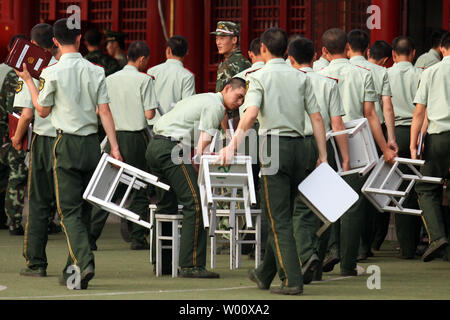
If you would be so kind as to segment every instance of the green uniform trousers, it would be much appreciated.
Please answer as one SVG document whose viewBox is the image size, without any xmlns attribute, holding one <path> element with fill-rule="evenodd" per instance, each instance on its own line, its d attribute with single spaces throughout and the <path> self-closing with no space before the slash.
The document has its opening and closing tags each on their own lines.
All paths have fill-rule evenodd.
<svg viewBox="0 0 450 320">
<path fill-rule="evenodd" d="M 39 267 L 46 269 L 48 264 L 46 254 L 46 246 L 48 238 L 48 225 L 49 215 L 53 216 L 56 210 L 55 189 L 54 183 L 53 162 L 52 151 L 56 138 L 34 134 L 30 152 L 30 163 L 28 179 L 29 214 L 26 222 L 24 240 L 24 250 L 23 252 L 28 268 L 35 269 Z"/>
<path fill-rule="evenodd" d="M 179 264 L 180 268 L 206 267 L 207 232 L 204 228 L 201 209 L 200 194 L 197 182 L 198 178 L 197 173 L 192 165 L 183 163 L 182 158 L 182 146 L 176 142 L 159 138 L 153 138 L 147 149 L 146 156 L 147 162 L 151 173 L 159 177 L 162 182 L 168 184 L 171 188 L 168 192 L 157 187 L 156 191 L 158 200 L 156 214 L 178 214 L 178 205 L 183 205 L 183 216 L 180 245 Z M 172 154 L 179 155 L 179 159 L 172 159 Z"/>
<path fill-rule="evenodd" d="M 6 182 L 5 207 L 5 214 L 9 217 L 11 226 L 20 224 L 22 221 L 22 215 L 24 204 L 25 189 L 27 184 L 27 178 L 28 170 L 25 164 L 26 151 L 16 151 L 10 143 L 7 147 L 0 147 L 0 170 L 4 173 L 2 175 L 4 183 Z"/>
<path fill-rule="evenodd" d="M 145 156 L 145 151 L 148 144 L 148 137 L 144 131 L 130 132 L 132 131 L 117 131 L 116 135 L 121 155 L 125 163 L 144 171 L 148 171 L 147 168 Z M 139 215 L 143 220 L 148 221 L 148 217 L 150 200 L 147 196 L 147 189 L 143 189 L 139 190 L 133 190 L 130 199 L 130 204 L 127 209 Z M 90 235 L 90 241 L 94 242 L 99 238 L 106 223 L 109 213 L 100 209 L 99 207 L 94 207 L 91 218 Z M 134 223 L 132 223 L 130 236 L 133 241 L 143 242 L 148 231 L 146 228 Z M 104 150 L 108 153 L 110 152 L 110 145 L 109 142 Z M 125 190 L 121 187 L 120 193 L 123 194 Z"/>
<path fill-rule="evenodd" d="M 415 187 L 418 197 L 421 210 L 423 210 L 423 219 L 431 242 L 438 240 L 446 236 L 445 231 L 444 211 L 442 206 L 443 194 L 443 185 L 418 182 Z M 427 135 L 425 139 L 424 156 L 423 158 L 426 162 L 419 172 L 425 176 L 438 177 L 446 179 L 450 179 L 450 131 L 438 134 Z M 450 188 L 447 187 L 446 193 L 448 198 L 450 197 Z"/>
<path fill-rule="evenodd" d="M 90 248 L 88 237 L 89 228 L 92 205 L 83 199 L 83 194 L 100 160 L 100 145 L 97 134 L 93 134 L 88 136 L 78 136 L 63 133 L 65 134 L 58 134 L 53 149 L 54 171 L 54 177 L 57 209 L 60 216 L 62 229 L 66 237 L 69 253 L 67 264 L 63 272 L 64 273 L 68 266 L 75 265 L 79 267 L 82 273 L 90 264 L 94 265 L 94 256 Z"/>
<path fill-rule="evenodd" d="M 279 150 L 272 149 L 272 142 L 275 136 L 267 136 L 263 138 L 260 158 L 262 175 L 260 193 L 262 211 L 269 223 L 269 229 L 263 262 L 256 270 L 259 279 L 266 285 L 270 285 L 277 273 L 285 287 L 301 287 L 303 283 L 300 261 L 297 251 L 294 235 L 293 215 L 294 209 L 294 203 L 298 193 L 298 185 L 306 178 L 310 164 L 307 144 L 304 138 L 279 137 Z M 269 173 L 268 169 L 276 164 L 276 157 L 278 157 L 278 171 Z"/>
<path fill-rule="evenodd" d="M 420 231 L 422 223 L 421 217 L 403 214 L 394 214 L 394 219 L 397 237 L 398 239 L 401 251 L 401 256 L 406 257 L 414 257 L 418 245 L 420 240 Z M 409 147 L 410 145 L 410 126 L 396 126 L 396 138 L 399 149 L 399 157 L 409 159 L 411 155 Z M 419 209 L 417 194 L 414 189 L 413 189 L 403 205 L 407 208 Z M 399 167 L 401 171 L 408 174 L 412 174 L 412 171 L 405 165 Z M 407 186 L 401 186 L 403 191 Z"/>
</svg>

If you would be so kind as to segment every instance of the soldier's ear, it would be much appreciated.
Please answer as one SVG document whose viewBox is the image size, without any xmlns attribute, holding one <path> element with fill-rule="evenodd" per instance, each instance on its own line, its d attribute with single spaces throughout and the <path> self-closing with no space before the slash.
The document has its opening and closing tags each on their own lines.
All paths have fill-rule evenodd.
<svg viewBox="0 0 450 320">
<path fill-rule="evenodd" d="M 237 36 L 233 36 L 232 39 L 232 41 L 233 45 L 237 45 L 238 43 L 238 37 Z"/>
</svg>

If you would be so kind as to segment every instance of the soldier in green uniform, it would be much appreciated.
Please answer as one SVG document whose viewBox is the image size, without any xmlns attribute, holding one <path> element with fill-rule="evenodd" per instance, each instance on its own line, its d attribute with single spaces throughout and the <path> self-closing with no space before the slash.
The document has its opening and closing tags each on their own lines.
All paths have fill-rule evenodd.
<svg viewBox="0 0 450 320">
<path fill-rule="evenodd" d="M 27 180 L 27 168 L 25 164 L 26 151 L 22 150 L 18 151 L 13 148 L 9 136 L 9 128 L 8 113 L 14 113 L 14 101 L 15 93 L 21 91 L 23 87 L 23 82 L 19 80 L 14 70 L 12 70 L 7 73 L 0 92 L 0 135 L 2 139 L 2 144 L 0 147 L 0 155 L 1 197 L 4 202 L 5 212 L 9 219 L 9 231 L 11 235 L 24 235 L 24 230 L 22 224 L 22 214 L 24 206 L 24 197 Z M 27 38 L 22 35 L 17 35 L 10 40 L 10 49 L 17 38 Z"/>
<path fill-rule="evenodd" d="M 188 42 L 183 36 L 174 36 L 168 40 L 166 48 L 166 62 L 148 69 L 147 73 L 155 78 L 155 91 L 157 95 L 157 101 L 159 102 L 163 112 L 166 113 L 170 111 L 176 103 L 188 97 L 195 95 L 196 91 L 195 86 L 195 75 L 183 66 L 183 61 L 188 51 Z M 158 112 L 155 117 L 147 122 L 152 126 L 158 121 L 161 116 Z"/>
<path fill-rule="evenodd" d="M 208 147 L 228 109 L 234 110 L 240 107 L 244 101 L 245 91 L 245 82 L 241 79 L 231 79 L 220 93 L 209 93 L 192 96 L 181 101 L 171 111 L 160 118 L 154 127 L 154 137 L 147 148 L 146 159 L 152 173 L 160 177 L 161 181 L 170 185 L 171 190 L 167 191 L 156 189 L 158 197 L 157 214 L 175 214 L 178 210 L 178 205 L 183 205 L 183 216 L 179 265 L 181 277 L 194 278 L 219 278 L 218 274 L 206 270 L 206 259 L 207 233 L 203 226 L 201 210 L 199 189 L 197 183 L 198 177 L 198 166 L 191 163 L 192 150 L 197 142 L 197 156 L 201 157 L 204 151 Z"/>
<path fill-rule="evenodd" d="M 96 29 L 92 29 L 88 30 L 84 36 L 85 42 L 86 47 L 89 52 L 84 58 L 93 63 L 101 66 L 104 68 L 106 77 L 122 69 L 118 61 L 112 57 L 103 53 L 101 47 L 103 34 Z"/>
<path fill-rule="evenodd" d="M 146 150 L 148 143 L 148 137 L 145 131 L 147 124 L 147 119 L 152 119 L 157 108 L 156 97 L 152 78 L 145 73 L 150 54 L 150 48 L 142 41 L 136 41 L 131 44 L 128 51 L 128 65 L 122 70 L 106 78 L 106 83 L 110 100 L 110 106 L 114 121 L 117 138 L 123 159 L 128 164 L 143 171 L 147 170 L 145 156 L 142 150 Z M 128 209 L 140 216 L 143 221 L 148 220 L 148 207 L 150 202 L 148 198 L 146 188 L 132 193 Z M 96 207 L 92 214 L 90 234 L 91 248 L 96 248 L 95 242 L 100 236 L 109 214 Z M 130 236 L 132 241 L 131 250 L 140 250 L 149 249 L 149 245 L 145 237 L 146 229 L 140 225 L 132 224 Z M 108 142 L 105 150 L 109 153 L 110 147 Z"/>
<path fill-rule="evenodd" d="M 287 65 L 283 58 L 287 49 L 288 39 L 284 30 L 277 28 L 270 28 L 261 35 L 261 53 L 266 64 L 263 68 L 248 77 L 248 90 L 244 106 L 245 113 L 231 143 L 220 151 L 221 163 L 229 163 L 257 117 L 260 125 L 259 133 L 263 138 L 260 154 L 262 177 L 261 198 L 264 203 L 263 212 L 269 222 L 270 228 L 263 262 L 257 269 L 249 271 L 249 277 L 263 290 L 268 290 L 277 273 L 282 283 L 281 287 L 271 289 L 272 294 L 297 295 L 303 293 L 303 280 L 294 237 L 293 218 L 293 207 L 298 185 L 307 175 L 308 159 L 304 156 L 314 153 L 305 143 L 305 111 L 310 115 L 313 129 L 319 152 L 317 163 L 327 162 L 327 156 L 324 124 L 320 112 L 309 78 L 303 73 Z"/>
<path fill-rule="evenodd" d="M 416 62 L 415 67 L 420 68 L 424 70 L 440 62 L 442 57 L 442 53 L 440 47 L 441 40 L 446 31 L 441 29 L 442 30 L 435 30 L 431 35 L 431 42 L 432 48 L 427 52 L 423 54 L 418 58 Z"/>
<path fill-rule="evenodd" d="M 450 103 L 448 92 L 450 85 L 450 32 L 442 38 L 440 49 L 444 57 L 442 61 L 425 70 L 422 74 L 418 91 L 414 100 L 416 106 L 412 120 L 410 144 L 411 156 L 414 159 L 418 158 L 417 153 L 418 148 L 417 143 L 420 132 L 427 128 L 426 132 L 425 145 L 423 152 L 423 159 L 427 162 L 421 169 L 421 175 L 439 177 L 449 180 L 450 176 Z M 418 182 L 416 186 L 420 207 L 423 211 L 423 216 L 428 234 L 430 243 L 428 248 L 422 257 L 422 261 L 427 262 L 434 259 L 440 250 L 448 246 L 448 239 L 445 233 L 444 214 L 442 206 L 443 189 L 441 185 Z M 450 188 L 447 187 L 447 198 L 450 194 Z"/>
<path fill-rule="evenodd" d="M 414 99 L 416 95 L 422 73 L 422 69 L 417 68 L 412 64 L 415 54 L 415 47 L 413 42 L 410 38 L 403 36 L 399 36 L 393 42 L 393 57 L 395 64 L 387 70 L 393 93 L 392 101 L 394 106 L 395 116 L 396 134 L 399 147 L 399 157 L 406 158 L 410 158 L 410 138 L 411 126 L 414 110 Z M 419 242 L 421 223 L 421 218 L 416 216 L 398 214 L 394 214 L 396 231 L 401 251 L 400 258 L 411 259 L 415 257 L 416 248 Z M 412 189 L 410 194 L 404 205 L 409 208 L 419 209 L 416 192 Z M 401 172 L 409 172 L 408 166 L 401 167 Z"/>
<path fill-rule="evenodd" d="M 391 98 L 392 95 L 386 68 L 377 65 L 370 62 L 365 59 L 365 55 L 369 45 L 369 36 L 365 31 L 358 29 L 351 31 L 348 35 L 349 49 L 347 53 L 350 63 L 360 68 L 364 71 L 369 72 L 372 77 L 378 99 L 375 102 L 375 109 L 383 129 L 387 134 L 388 146 L 397 152 L 398 148 L 396 142 L 394 120 L 394 113 Z M 375 227 L 375 218 L 379 213 L 371 203 L 367 203 L 368 206 L 364 213 L 362 228 L 360 250 L 358 260 L 364 260 L 372 256 L 371 245 L 374 237 Z"/>
<path fill-rule="evenodd" d="M 310 80 L 325 126 L 326 131 L 340 131 L 345 130 L 345 126 L 342 117 L 345 113 L 341 100 L 338 87 L 336 80 L 325 77 L 314 72 L 312 66 L 314 55 L 314 45 L 312 41 L 308 39 L 302 38 L 291 42 L 288 49 L 289 58 L 293 67 L 301 72 L 305 73 Z M 304 284 L 309 284 L 313 279 L 314 272 L 318 270 L 316 280 L 321 279 L 321 265 L 325 254 L 326 244 L 328 243 L 330 232 L 325 232 L 319 240 L 316 234 L 321 224 L 320 219 L 297 197 L 295 204 L 293 219 L 297 250 L 302 266 Z M 308 174 L 312 172 L 315 168 L 318 155 L 317 145 L 314 138 L 314 133 L 309 117 L 305 117 L 305 142 L 313 152 L 307 155 L 310 160 L 308 170 Z M 349 166 L 348 137 L 344 136 L 336 136 L 336 140 L 342 156 L 343 170 L 346 171 L 350 169 Z M 337 168 L 331 143 L 327 143 L 328 162 L 336 171 Z"/>
<path fill-rule="evenodd" d="M 126 66 L 128 62 L 125 52 L 125 40 L 126 34 L 121 32 L 109 31 L 105 31 L 106 41 L 106 47 L 108 54 L 114 58 L 119 62 L 120 68 L 122 68 Z"/>
<path fill-rule="evenodd" d="M 51 121 L 58 133 L 52 150 L 54 179 L 57 208 L 68 245 L 69 253 L 67 263 L 60 278 L 60 284 L 66 285 L 69 277 L 68 270 L 69 266 L 74 266 L 80 272 L 81 286 L 74 289 L 87 289 L 89 281 L 95 276 L 94 256 L 89 248 L 88 233 L 91 205 L 82 198 L 85 189 L 100 159 L 100 145 L 97 134 L 97 111 L 101 119 L 111 145 L 111 156 L 117 159 L 122 160 L 115 134 L 114 123 L 108 104 L 109 100 L 107 92 L 104 70 L 84 59 L 78 51 L 81 40 L 81 30 L 74 28 L 68 29 L 68 19 L 61 19 L 54 23 L 54 44 L 60 48 L 62 56 L 57 64 L 45 68 L 42 72 L 38 90 L 25 66 L 24 71 L 18 74 L 29 87 L 34 105 L 40 117 L 47 118 L 51 113 Z"/>
<path fill-rule="evenodd" d="M 347 36 L 344 31 L 334 28 L 325 32 L 322 38 L 323 48 L 323 53 L 327 55 L 331 61 L 329 66 L 318 73 L 337 80 L 341 97 L 346 114 L 342 119 L 346 122 L 363 118 L 367 118 L 373 135 L 376 142 L 383 154 L 386 162 L 392 163 L 396 153 L 390 149 L 383 134 L 379 119 L 376 113 L 374 104 L 378 99 L 370 72 L 351 64 L 347 58 L 348 45 Z M 367 206 L 367 200 L 362 196 L 361 189 L 366 179 L 356 174 L 345 176 L 344 180 L 360 195 L 359 200 L 342 216 L 341 221 L 334 224 L 334 234 L 331 238 L 334 242 L 330 249 L 330 253 L 323 266 L 323 272 L 330 272 L 336 263 L 341 262 L 341 276 L 356 276 L 356 261 L 358 254 L 364 212 Z"/>
<path fill-rule="evenodd" d="M 43 119 L 35 112 L 31 95 L 25 82 L 21 91 L 15 94 L 14 107 L 23 109 L 15 135 L 11 140 L 13 147 L 17 150 L 22 149 L 22 141 L 28 130 L 29 124 L 34 120 L 33 133 L 34 131 L 30 153 L 30 164 L 28 182 L 29 213 L 26 222 L 23 254 L 26 260 L 26 268 L 21 271 L 20 275 L 42 277 L 46 276 L 47 265 L 46 248 L 49 230 L 48 221 L 53 219 L 56 209 L 56 202 L 54 189 L 52 149 L 56 135 L 56 130 L 51 123 L 50 118 Z M 52 53 L 53 43 L 53 29 L 51 25 L 45 24 L 37 24 L 31 31 L 31 42 Z M 53 57 L 49 65 L 55 64 L 57 60 Z M 35 85 L 39 87 L 39 81 L 33 79 Z"/>
</svg>

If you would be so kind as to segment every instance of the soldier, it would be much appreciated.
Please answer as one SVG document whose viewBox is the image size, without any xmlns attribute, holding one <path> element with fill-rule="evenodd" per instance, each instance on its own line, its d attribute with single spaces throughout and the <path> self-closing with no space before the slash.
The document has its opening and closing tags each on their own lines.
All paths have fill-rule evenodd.
<svg viewBox="0 0 450 320">
<path fill-rule="evenodd" d="M 395 114 L 395 120 L 397 141 L 399 146 L 399 157 L 410 158 L 410 140 L 411 126 L 414 110 L 414 99 L 416 95 L 422 73 L 422 69 L 416 68 L 412 63 L 416 53 L 413 41 L 409 37 L 399 36 L 393 42 L 393 53 L 394 65 L 388 69 L 389 80 L 394 94 L 392 98 Z M 397 214 L 393 214 L 397 236 L 400 247 L 400 258 L 407 259 L 413 259 L 415 256 L 416 248 L 419 242 L 421 223 L 421 218 L 416 216 Z M 406 207 L 415 209 L 419 209 L 416 192 L 412 189 L 410 194 L 404 205 Z M 409 167 L 405 166 L 400 168 L 402 172 L 410 172 Z"/>
<path fill-rule="evenodd" d="M 52 125 L 57 129 L 57 136 L 53 148 L 53 169 L 57 207 L 68 245 L 69 253 L 67 263 L 59 280 L 61 285 L 66 285 L 69 277 L 67 268 L 74 265 L 80 274 L 81 286 L 74 289 L 87 289 L 89 281 L 95 276 L 94 257 L 89 247 L 88 230 L 91 209 L 91 205 L 82 199 L 82 195 L 100 159 L 100 144 L 98 140 L 97 112 L 99 114 L 111 145 L 111 156 L 118 160 L 122 160 L 116 138 L 113 119 L 108 105 L 109 101 L 105 81 L 104 70 L 82 58 L 81 54 L 78 52 L 81 40 L 81 30 L 69 27 L 68 19 L 61 19 L 54 23 L 54 44 L 60 48 L 62 56 L 57 64 L 45 68 L 42 72 L 38 91 L 24 64 L 24 72 L 17 73 L 29 87 L 34 105 L 39 115 L 45 119 L 51 114 Z M 72 98 L 77 95 L 76 101 Z"/>
<path fill-rule="evenodd" d="M 10 70 L 6 76 L 0 92 L 0 134 L 2 138 L 2 146 L 0 146 L 0 161 L 1 183 L 2 189 L 7 191 L 0 193 L 1 198 L 4 202 L 5 212 L 9 219 L 9 231 L 11 235 L 24 235 L 24 230 L 21 224 L 24 205 L 24 196 L 27 179 L 27 168 L 25 164 L 26 151 L 22 150 L 18 151 L 14 149 L 11 145 L 9 137 L 9 128 L 8 113 L 13 113 L 14 109 L 14 101 L 15 93 L 22 90 L 23 84 L 18 78 L 14 70 Z M 9 46 L 11 49 L 17 38 L 27 38 L 22 35 L 18 35 L 11 39 Z"/>
<path fill-rule="evenodd" d="M 397 152 L 398 148 L 396 142 L 394 120 L 394 113 L 391 98 L 392 94 L 386 69 L 377 65 L 367 61 L 364 56 L 369 45 L 369 37 L 365 31 L 358 29 L 351 31 L 348 35 L 349 50 L 347 54 L 350 62 L 364 71 L 369 72 L 372 77 L 378 99 L 375 102 L 375 109 L 381 124 L 384 133 L 387 132 L 387 136 L 388 146 Z M 374 255 L 371 250 L 371 245 L 374 237 L 375 223 L 375 218 L 378 212 L 371 203 L 367 203 L 368 206 L 364 213 L 362 228 L 360 251 L 358 260 L 364 260 Z M 377 150 L 380 155 L 381 151 Z"/>
<path fill-rule="evenodd" d="M 114 121 L 118 141 L 122 157 L 127 164 L 144 171 L 146 167 L 145 154 L 141 151 L 146 149 L 148 144 L 148 136 L 146 135 L 147 119 L 152 119 L 157 108 L 156 97 L 152 78 L 145 73 L 150 54 L 150 50 L 146 43 L 141 41 L 136 41 L 131 44 L 128 51 L 128 65 L 122 70 L 108 77 L 106 81 L 109 96 L 111 101 L 110 106 Z M 149 201 L 146 188 L 132 193 L 129 210 L 139 215 L 143 221 L 147 220 Z M 92 214 L 90 234 L 91 249 L 96 250 L 96 241 L 100 236 L 109 214 L 96 207 Z M 132 241 L 131 250 L 149 250 L 149 245 L 145 237 L 146 229 L 140 225 L 132 224 L 130 235 Z M 105 150 L 109 153 L 110 147 L 108 142 Z"/>
<path fill-rule="evenodd" d="M 268 158 L 261 156 L 262 185 L 260 198 L 264 199 L 263 212 L 269 222 L 270 228 L 263 263 L 255 270 L 249 270 L 249 279 L 257 283 L 259 289 L 268 290 L 277 273 L 282 283 L 281 287 L 270 290 L 273 294 L 296 295 L 303 293 L 303 281 L 300 263 L 296 248 L 292 217 L 297 185 L 306 177 L 309 162 L 304 155 L 310 155 L 314 153 L 305 143 L 305 111 L 310 115 L 313 129 L 319 152 L 317 163 L 327 162 L 325 129 L 309 78 L 303 73 L 288 66 L 284 59 L 288 43 L 288 39 L 284 30 L 277 28 L 270 28 L 261 35 L 261 52 L 266 66 L 248 77 L 248 90 L 244 106 L 245 113 L 233 139 L 228 146 L 220 151 L 220 161 L 222 165 L 230 162 L 240 144 L 258 116 L 260 126 L 260 135 L 264 138 L 261 154 L 267 154 L 268 148 L 275 144 L 272 139 L 278 140 L 278 153 L 274 149 L 270 155 L 273 168 L 267 168 Z M 275 169 L 275 156 L 279 156 L 278 165 Z"/>
<path fill-rule="evenodd" d="M 178 210 L 178 204 L 183 205 L 183 218 L 180 245 L 180 276 L 188 278 L 219 278 L 218 274 L 206 270 L 207 232 L 203 226 L 198 187 L 197 183 L 198 167 L 191 164 L 191 154 L 197 141 L 197 156 L 200 157 L 209 145 L 228 109 L 234 110 L 240 107 L 244 101 L 245 91 L 245 82 L 239 78 L 230 80 L 221 92 L 195 95 L 180 101 L 173 110 L 161 117 L 154 127 L 154 137 L 147 148 L 146 159 L 152 173 L 160 177 L 162 182 L 170 185 L 171 190 L 167 192 L 161 189 L 157 188 L 158 201 L 157 214 L 175 214 Z M 200 137 L 193 135 L 200 130 Z"/>
<path fill-rule="evenodd" d="M 85 46 L 89 52 L 84 58 L 93 63 L 101 66 L 104 68 L 106 77 L 122 69 L 118 61 L 112 57 L 103 53 L 101 47 L 103 34 L 96 29 L 92 29 L 87 31 L 84 37 L 85 41 Z"/>
<path fill-rule="evenodd" d="M 294 68 L 306 74 L 311 81 L 312 88 L 320 109 L 321 114 L 324 121 L 326 131 L 340 131 L 345 130 L 345 126 L 342 117 L 345 113 L 340 97 L 338 85 L 336 80 L 325 77 L 314 72 L 312 68 L 312 64 L 314 57 L 314 45 L 312 41 L 308 39 L 302 38 L 292 42 L 289 46 L 288 53 L 291 64 Z M 316 280 L 321 280 L 321 264 L 323 261 L 326 247 L 323 249 L 319 248 L 319 240 L 316 234 L 321 224 L 320 219 L 298 198 L 296 198 L 293 219 L 295 236 L 298 255 L 302 263 L 303 279 L 303 284 L 309 284 L 313 279 L 313 273 L 318 270 Z M 312 152 L 307 156 L 310 160 L 308 167 L 308 174 L 312 172 L 315 168 L 318 155 L 317 145 L 314 138 L 313 128 L 309 117 L 305 117 L 305 144 L 307 144 Z M 336 136 L 336 140 L 342 156 L 343 162 L 343 171 L 350 170 L 349 165 L 348 138 L 345 136 Z M 328 162 L 336 171 L 337 168 L 331 143 L 327 143 Z M 327 244 L 331 233 L 327 232 L 320 238 L 320 244 Z"/>
<path fill-rule="evenodd" d="M 155 91 L 157 95 L 157 101 L 159 102 L 164 113 L 169 112 L 175 104 L 182 100 L 195 94 L 195 75 L 183 66 L 183 61 L 188 51 L 188 42 L 183 36 L 174 36 L 168 40 L 166 47 L 166 62 L 148 69 L 147 73 L 155 78 Z M 149 125 L 153 126 L 161 116 L 158 112 L 154 118 L 148 121 Z"/>
<path fill-rule="evenodd" d="M 430 50 L 419 57 L 416 62 L 415 67 L 420 68 L 424 70 L 428 68 L 441 61 L 442 55 L 440 48 L 441 39 L 446 32 L 445 30 L 440 29 L 434 31 L 431 35 L 431 44 L 432 46 Z"/>
<path fill-rule="evenodd" d="M 126 67 L 127 63 L 127 59 L 125 53 L 125 40 L 126 34 L 121 32 L 109 31 L 105 31 L 106 41 L 106 47 L 108 54 L 114 58 L 119 62 L 120 68 Z"/>
<path fill-rule="evenodd" d="M 56 130 L 51 123 L 50 118 L 43 119 L 35 112 L 30 92 L 26 83 L 24 83 L 22 89 L 15 95 L 14 108 L 24 108 L 14 137 L 11 139 L 13 147 L 17 150 L 21 150 L 23 138 L 27 133 L 29 125 L 34 119 L 32 146 L 30 152 L 30 163 L 28 187 L 29 212 L 26 223 L 23 254 L 26 260 L 27 268 L 21 270 L 20 274 L 26 276 L 45 277 L 47 267 L 46 246 L 49 232 L 48 220 L 52 220 L 56 211 L 56 202 L 54 188 L 52 153 L 52 149 L 56 135 Z M 37 24 L 31 31 L 31 42 L 50 52 L 53 52 L 53 27 L 47 24 Z M 57 61 L 53 56 L 50 65 L 55 64 Z M 38 80 L 33 80 L 36 86 L 40 86 Z"/>
<path fill-rule="evenodd" d="M 343 118 L 345 122 L 363 118 L 367 118 L 373 135 L 376 142 L 383 153 L 386 162 L 392 163 L 396 153 L 390 149 L 386 141 L 373 103 L 378 100 L 372 77 L 368 71 L 351 64 L 347 58 L 347 52 L 349 48 L 345 32 L 336 28 L 326 31 L 322 37 L 323 53 L 331 59 L 330 65 L 318 73 L 336 79 L 346 114 Z M 356 174 L 345 176 L 346 182 L 360 195 L 359 199 L 343 216 L 340 221 L 334 224 L 334 234 L 331 239 L 336 242 L 330 249 L 330 253 L 323 266 L 323 272 L 330 272 L 336 263 L 341 262 L 341 276 L 356 276 L 356 262 L 360 241 L 363 215 L 366 208 L 367 200 L 362 196 L 361 189 L 366 179 Z"/>
<path fill-rule="evenodd" d="M 440 49 L 444 57 L 442 61 L 425 70 L 422 74 L 418 91 L 414 100 L 415 108 L 411 126 L 410 150 L 412 159 L 418 159 L 417 146 L 419 133 L 426 131 L 425 146 L 423 152 L 423 158 L 426 162 L 420 171 L 423 175 L 443 178 L 448 180 L 450 176 L 450 102 L 448 91 L 450 84 L 450 33 L 446 33 L 443 37 L 440 45 Z M 422 257 L 422 261 L 427 262 L 433 260 L 442 248 L 448 247 L 448 239 L 445 234 L 444 213 L 442 206 L 442 198 L 443 194 L 442 185 L 417 182 L 416 187 L 420 207 L 423 211 L 423 216 L 429 237 L 429 246 Z M 447 187 L 446 194 L 450 196 L 450 188 Z"/>
</svg>

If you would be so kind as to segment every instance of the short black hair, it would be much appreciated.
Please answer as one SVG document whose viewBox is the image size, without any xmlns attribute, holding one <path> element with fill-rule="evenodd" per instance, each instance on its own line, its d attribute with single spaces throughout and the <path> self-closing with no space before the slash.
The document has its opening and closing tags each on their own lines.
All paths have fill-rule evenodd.
<svg viewBox="0 0 450 320">
<path fill-rule="evenodd" d="M 128 60 L 134 62 L 136 62 L 140 57 L 144 57 L 146 58 L 150 56 L 150 49 L 146 43 L 142 41 L 136 41 L 130 44 L 128 51 Z"/>
<path fill-rule="evenodd" d="M 288 46 L 289 48 L 289 44 L 296 40 L 304 38 L 299 34 L 293 34 L 289 36 L 288 41 Z"/>
<path fill-rule="evenodd" d="M 289 56 L 292 56 L 298 64 L 300 64 L 311 63 L 314 57 L 314 45 L 312 41 L 308 39 L 304 38 L 300 38 L 300 39 L 295 40 L 289 44 L 288 52 Z"/>
<path fill-rule="evenodd" d="M 352 50 L 358 52 L 363 52 L 368 48 L 370 41 L 368 34 L 363 30 L 359 29 L 355 29 L 355 30 L 350 31 L 347 37 L 348 38 L 348 42 Z"/>
<path fill-rule="evenodd" d="M 236 77 L 229 79 L 223 86 L 221 90 L 222 91 L 224 90 L 227 85 L 230 85 L 234 91 L 234 89 L 242 88 L 246 88 L 246 80 L 245 82 L 242 78 Z"/>
<path fill-rule="evenodd" d="M 54 36 L 58 41 L 61 45 L 74 45 L 78 36 L 81 35 L 81 29 L 75 28 L 69 28 L 68 25 L 68 20 L 66 17 L 55 22 L 53 26 Z"/>
<path fill-rule="evenodd" d="M 370 49 L 370 58 L 375 59 L 373 60 L 379 61 L 385 58 L 392 58 L 392 46 L 388 43 L 387 42 L 382 40 L 379 40 L 374 43 Z"/>
<path fill-rule="evenodd" d="M 258 36 L 257 38 L 253 39 L 250 44 L 249 51 L 250 51 L 257 56 L 259 56 L 261 53 L 261 40 Z"/>
<path fill-rule="evenodd" d="M 38 24 L 33 27 L 31 31 L 31 39 L 35 41 L 40 47 L 46 49 L 50 49 L 54 47 L 53 38 L 54 37 L 53 28 L 51 25 L 44 23 L 40 24 Z"/>
<path fill-rule="evenodd" d="M 182 58 L 186 56 L 188 49 L 188 41 L 184 37 L 177 35 L 175 35 L 169 39 L 168 44 L 167 42 L 167 47 L 170 47 L 172 51 L 172 54 L 178 57 Z"/>
<path fill-rule="evenodd" d="M 439 30 L 434 30 L 431 35 L 431 42 L 432 48 L 436 48 L 440 46 L 441 44 L 442 37 L 448 32 L 442 29 L 437 29 Z"/>
<path fill-rule="evenodd" d="M 415 45 L 412 39 L 406 36 L 399 36 L 393 40 L 393 45 L 392 43 L 393 50 L 396 54 L 409 56 L 415 49 Z"/>
<path fill-rule="evenodd" d="M 450 50 L 450 32 L 448 32 L 442 37 L 440 46 L 446 49 L 446 50 Z"/>
<path fill-rule="evenodd" d="M 84 40 L 91 46 L 100 46 L 103 38 L 103 35 L 99 30 L 95 29 L 91 29 L 87 31 L 84 36 Z"/>
<path fill-rule="evenodd" d="M 261 37 L 261 41 L 267 48 L 271 54 L 277 57 L 283 57 L 287 51 L 288 39 L 286 32 L 282 29 L 277 27 L 273 27 L 268 29 L 263 33 Z"/>
<path fill-rule="evenodd" d="M 28 40 L 28 38 L 23 34 L 17 34 L 11 37 L 9 45 L 9 46 L 11 50 L 14 44 L 17 39 L 23 39 Z"/>
<path fill-rule="evenodd" d="M 328 30 L 324 33 L 322 37 L 322 41 L 323 47 L 324 47 L 332 54 L 343 54 L 345 51 L 346 46 L 348 42 L 347 35 L 342 29 L 337 28 L 333 28 Z"/>
</svg>

